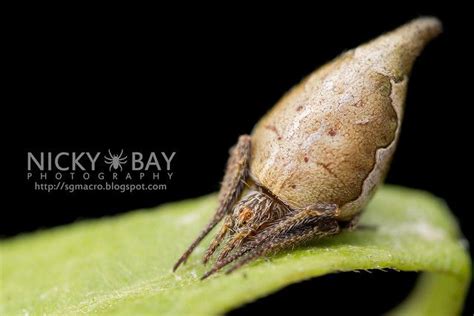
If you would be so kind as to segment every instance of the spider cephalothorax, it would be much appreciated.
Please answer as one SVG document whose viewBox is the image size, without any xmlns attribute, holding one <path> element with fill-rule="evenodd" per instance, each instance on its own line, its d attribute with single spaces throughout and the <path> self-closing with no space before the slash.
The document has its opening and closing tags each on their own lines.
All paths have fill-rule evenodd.
<svg viewBox="0 0 474 316">
<path fill-rule="evenodd" d="M 269 226 L 276 223 L 280 219 L 290 212 L 290 209 L 273 197 L 262 192 L 259 187 L 253 187 L 247 195 L 241 199 L 241 201 L 235 205 L 233 212 L 225 216 L 223 225 L 218 233 L 210 245 L 204 257 L 204 262 L 208 261 L 222 241 L 225 240 L 226 242 L 217 259 L 217 263 L 221 261 L 235 248 L 240 248 L 248 244 L 252 241 Z"/>
</svg>

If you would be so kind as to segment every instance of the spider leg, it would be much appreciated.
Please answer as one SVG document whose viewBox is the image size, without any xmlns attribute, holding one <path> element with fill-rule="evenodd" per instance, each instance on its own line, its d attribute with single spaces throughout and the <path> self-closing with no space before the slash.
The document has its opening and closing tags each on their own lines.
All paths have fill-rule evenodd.
<svg viewBox="0 0 474 316">
<path fill-rule="evenodd" d="M 234 249 L 238 249 L 247 244 L 250 237 L 256 234 L 266 223 L 261 224 L 263 225 L 256 225 L 248 227 L 247 228 L 233 233 L 229 241 L 228 241 L 220 252 L 215 262 L 218 263 L 225 260 Z"/>
<path fill-rule="evenodd" d="M 236 248 L 236 247 L 241 246 L 245 239 L 251 234 L 251 230 L 247 230 L 245 231 L 239 232 L 233 235 L 231 239 L 230 240 L 221 251 L 218 256 L 216 262 L 218 262 L 224 260 L 224 258 L 228 256 L 230 252 Z"/>
<path fill-rule="evenodd" d="M 106 161 L 106 163 L 111 162 L 113 159 L 109 157 L 105 156 L 104 158 Z"/>
<path fill-rule="evenodd" d="M 109 171 L 111 171 L 113 166 L 112 162 L 109 167 Z"/>
<path fill-rule="evenodd" d="M 317 225 L 306 224 L 292 228 L 292 229 L 274 239 L 267 240 L 267 242 L 246 253 L 244 257 L 236 263 L 236 264 L 226 271 L 226 274 L 233 272 L 247 263 L 267 254 L 274 253 L 292 246 L 298 245 L 305 241 L 315 238 L 319 238 L 335 234 L 339 232 L 339 227 L 338 222 L 333 218 L 331 218 L 327 217 L 321 217 Z"/>
<path fill-rule="evenodd" d="M 340 229 L 336 217 L 339 209 L 333 204 L 318 204 L 309 208 L 294 212 L 288 215 L 273 225 L 265 229 L 255 236 L 253 240 L 243 245 L 240 249 L 229 256 L 217 261 L 210 271 L 204 274 L 202 279 L 206 278 L 218 271 L 225 266 L 233 262 L 237 261 L 237 264 L 230 269 L 232 271 L 240 267 L 246 263 L 271 252 L 280 250 L 314 237 L 321 237 L 337 233 Z M 237 260 L 243 257 L 239 262 Z"/>
<path fill-rule="evenodd" d="M 212 255 L 219 246 L 221 242 L 227 234 L 231 228 L 232 226 L 232 220 L 230 216 L 231 215 L 226 215 L 225 218 L 224 223 L 220 229 L 218 233 L 214 238 L 207 250 L 202 260 L 204 264 L 206 264 Z"/>
<path fill-rule="evenodd" d="M 250 154 L 251 139 L 249 135 L 242 135 L 235 146 L 231 150 L 230 156 L 227 163 L 226 172 L 221 187 L 218 198 L 219 204 L 217 209 L 213 217 L 204 229 L 200 233 L 194 241 L 177 261 L 173 268 L 174 272 L 183 262 L 184 264 L 189 256 L 196 247 L 213 228 L 221 221 L 224 216 L 230 212 L 233 206 L 240 196 L 244 187 L 244 182 L 248 177 Z"/>
</svg>

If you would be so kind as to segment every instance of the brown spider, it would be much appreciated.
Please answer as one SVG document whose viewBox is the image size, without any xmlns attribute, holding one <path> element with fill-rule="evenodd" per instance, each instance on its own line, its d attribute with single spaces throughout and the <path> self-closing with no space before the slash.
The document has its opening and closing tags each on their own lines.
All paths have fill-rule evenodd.
<svg viewBox="0 0 474 316">
<path fill-rule="evenodd" d="M 361 212 L 377 187 L 384 179 L 399 136 L 408 76 L 414 61 L 426 44 L 441 31 L 441 24 L 436 18 L 419 18 L 393 31 L 342 55 L 313 73 L 298 86 L 292 89 L 255 127 L 251 135 L 242 135 L 231 152 L 219 195 L 219 205 L 213 218 L 174 266 L 174 270 L 184 262 L 202 239 L 223 219 L 223 224 L 204 255 L 203 262 L 207 262 L 220 249 L 213 266 L 202 278 L 207 277 L 229 264 L 234 263 L 228 273 L 254 259 L 300 243 L 309 239 L 337 234 L 342 228 L 354 228 Z"/>
</svg>

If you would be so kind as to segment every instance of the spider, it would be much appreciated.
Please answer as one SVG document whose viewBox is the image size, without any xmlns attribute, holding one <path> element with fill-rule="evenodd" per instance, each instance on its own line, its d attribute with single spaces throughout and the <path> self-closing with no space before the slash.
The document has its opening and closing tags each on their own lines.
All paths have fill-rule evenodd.
<svg viewBox="0 0 474 316">
<path fill-rule="evenodd" d="M 122 152 L 118 155 L 113 155 L 109 148 L 109 157 L 106 156 L 104 159 L 105 159 L 105 163 L 110 165 L 109 170 L 110 172 L 112 168 L 112 167 L 116 170 L 120 168 L 121 172 L 123 170 L 122 165 L 123 164 L 127 163 L 127 156 L 123 157 L 122 158 L 123 152 L 123 150 L 120 151 Z"/>
<path fill-rule="evenodd" d="M 186 261 L 194 249 L 219 222 L 223 223 L 205 253 L 202 262 L 206 263 L 212 258 L 213 266 L 202 276 L 202 280 L 229 265 L 229 273 L 254 260 L 303 243 L 309 240 L 337 234 L 344 229 L 352 229 L 356 227 L 360 214 L 387 172 L 399 136 L 408 76 L 414 59 L 418 56 L 424 45 L 441 31 L 441 24 L 436 18 L 420 18 L 394 31 L 344 54 L 332 62 L 316 71 L 290 92 L 269 112 L 257 124 L 250 135 L 242 135 L 230 153 L 226 170 L 219 194 L 217 210 L 212 218 L 175 264 L 174 271 Z"/>
</svg>

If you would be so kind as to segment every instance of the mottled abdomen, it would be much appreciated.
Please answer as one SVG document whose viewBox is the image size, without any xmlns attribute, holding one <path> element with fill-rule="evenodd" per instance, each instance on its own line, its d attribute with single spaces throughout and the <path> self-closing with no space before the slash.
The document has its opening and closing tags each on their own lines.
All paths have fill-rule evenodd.
<svg viewBox="0 0 474 316">
<path fill-rule="evenodd" d="M 426 18 L 407 25 L 343 55 L 316 71 L 281 99 L 274 108 L 258 122 L 252 134 L 252 156 L 250 170 L 254 180 L 264 186 L 284 202 L 296 209 L 320 203 L 336 203 L 341 209 L 340 219 L 349 220 L 362 209 L 377 185 L 382 182 L 389 165 L 399 135 L 408 75 L 415 59 L 425 44 L 441 30 L 437 20 Z"/>
</svg>

